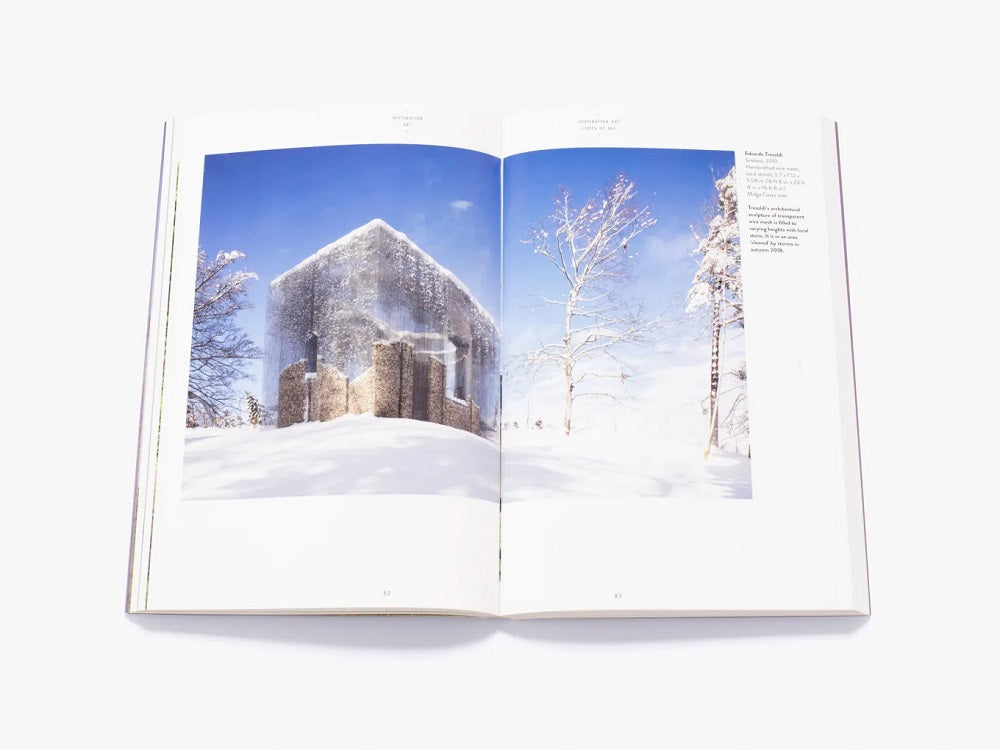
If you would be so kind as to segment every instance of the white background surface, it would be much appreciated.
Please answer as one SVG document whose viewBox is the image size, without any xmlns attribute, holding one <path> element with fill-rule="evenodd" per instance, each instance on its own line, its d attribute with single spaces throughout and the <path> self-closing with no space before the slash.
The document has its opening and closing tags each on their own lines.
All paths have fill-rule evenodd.
<svg viewBox="0 0 1000 750">
<path fill-rule="evenodd" d="M 4 602 L 0 744 L 12 746 L 195 747 L 408 746 L 547 747 L 995 747 L 998 650 L 995 633 L 997 529 L 995 355 L 996 159 L 992 26 L 963 3 L 949 3 L 932 16 L 877 6 L 696 3 L 652 15 L 636 3 L 496 4 L 486 12 L 466 3 L 409 4 L 399 9 L 310 5 L 174 3 L 157 7 L 100 3 L 22 6 L 7 13 L 0 34 L 3 104 L 0 178 L 4 416 L 0 540 Z M 782 104 L 832 114 L 841 124 L 873 609 L 870 619 L 495 622 L 431 618 L 316 618 L 126 617 L 123 613 L 137 409 L 161 119 L 172 113 L 305 105 L 316 100 L 444 100 L 508 108 L 553 103 Z"/>
</svg>

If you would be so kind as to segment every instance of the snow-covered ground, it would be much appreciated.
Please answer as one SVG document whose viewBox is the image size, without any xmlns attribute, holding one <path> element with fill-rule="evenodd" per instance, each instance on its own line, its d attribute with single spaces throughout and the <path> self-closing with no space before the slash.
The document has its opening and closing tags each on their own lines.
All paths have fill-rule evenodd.
<svg viewBox="0 0 1000 750">
<path fill-rule="evenodd" d="M 578 399 L 574 410 L 572 435 L 566 436 L 561 428 L 564 393 L 559 374 L 534 383 L 528 395 L 505 394 L 503 452 L 503 496 L 504 502 L 540 498 L 644 496 L 690 498 L 751 498 L 750 458 L 735 451 L 713 448 L 706 459 L 704 452 L 708 436 L 708 421 L 702 405 L 708 378 L 707 359 L 686 352 L 664 353 L 647 352 L 641 358 L 640 375 L 632 379 L 632 397 L 626 405 L 602 399 Z M 541 418 L 544 428 L 526 427 Z"/>
<path fill-rule="evenodd" d="M 505 502 L 547 498 L 604 497 L 751 498 L 751 461 L 739 451 L 714 448 L 704 457 L 708 423 L 702 406 L 708 372 L 701 353 L 648 353 L 631 383 L 633 396 L 629 406 L 598 399 L 578 399 L 572 435 L 566 437 L 561 429 L 563 392 L 558 376 L 533 382 L 530 392 L 505 394 L 503 449 L 503 495 Z M 433 494 L 497 499 L 499 464 L 498 446 L 484 438 L 437 424 L 405 419 L 378 419 L 368 415 L 346 415 L 330 422 L 300 424 L 281 429 L 188 429 L 184 462 L 183 496 L 188 499 L 206 499 L 353 494 Z M 544 428 L 526 427 L 541 418 Z"/>
<path fill-rule="evenodd" d="M 354 494 L 427 494 L 464 496 L 498 500 L 499 450 L 494 443 L 470 433 L 432 423 L 403 419 L 380 419 L 367 415 L 346 415 L 330 422 L 303 423 L 280 429 L 188 429 L 186 438 L 182 497 L 186 499 L 209 499 Z"/>
<path fill-rule="evenodd" d="M 591 431 L 565 436 L 560 429 L 553 427 L 544 429 L 519 429 L 506 432 L 503 438 L 503 497 L 505 502 L 539 498 L 595 497 L 608 498 L 641 496 L 695 498 L 715 497 L 751 498 L 750 461 L 745 455 L 716 450 L 706 459 L 702 457 L 703 446 L 663 436 Z"/>
</svg>

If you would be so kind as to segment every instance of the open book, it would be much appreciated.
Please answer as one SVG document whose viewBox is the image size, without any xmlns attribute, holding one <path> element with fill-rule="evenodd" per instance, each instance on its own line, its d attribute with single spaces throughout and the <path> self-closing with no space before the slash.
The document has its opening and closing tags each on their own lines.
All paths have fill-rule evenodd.
<svg viewBox="0 0 1000 750">
<path fill-rule="evenodd" d="M 558 110 L 499 115 L 430 106 L 355 106 L 303 112 L 189 118 L 166 126 L 145 367 L 128 612 L 443 613 L 514 617 L 787 614 L 868 614 L 869 606 L 836 126 L 820 118 L 766 118 L 667 110 Z"/>
</svg>

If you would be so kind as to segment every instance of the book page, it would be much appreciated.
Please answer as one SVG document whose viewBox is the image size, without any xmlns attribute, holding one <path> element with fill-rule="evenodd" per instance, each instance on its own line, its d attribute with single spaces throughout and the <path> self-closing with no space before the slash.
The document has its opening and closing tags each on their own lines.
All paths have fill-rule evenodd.
<svg viewBox="0 0 1000 750">
<path fill-rule="evenodd" d="M 193 118 L 177 123 L 167 141 L 145 390 L 130 611 L 428 611 L 496 614 L 499 493 L 500 121 L 492 115 L 435 108 L 390 105 Z"/>
<path fill-rule="evenodd" d="M 820 119 L 736 117 L 722 113 L 610 109 L 529 113 L 507 118 L 504 135 L 504 335 L 502 612 L 509 615 L 861 613 L 868 605 L 837 156 L 833 125 Z"/>
</svg>

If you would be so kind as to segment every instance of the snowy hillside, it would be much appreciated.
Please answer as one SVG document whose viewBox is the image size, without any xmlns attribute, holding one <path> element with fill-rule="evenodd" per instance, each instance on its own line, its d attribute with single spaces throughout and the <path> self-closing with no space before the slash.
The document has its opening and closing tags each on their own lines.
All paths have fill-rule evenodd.
<svg viewBox="0 0 1000 750">
<path fill-rule="evenodd" d="M 560 427 L 564 394 L 558 373 L 533 384 L 529 400 L 526 394 L 505 394 L 503 449 L 503 495 L 505 502 L 546 497 L 611 497 L 640 496 L 698 498 L 751 498 L 750 458 L 731 449 L 713 448 L 708 458 L 703 457 L 707 436 L 707 418 L 702 410 L 707 371 L 699 352 L 684 351 L 663 353 L 647 352 L 636 358 L 644 374 L 634 378 L 634 398 L 626 405 L 603 400 L 582 401 L 573 421 L 578 427 L 567 437 Z M 532 426 L 539 418 L 545 426 L 541 430 Z"/>
<path fill-rule="evenodd" d="M 728 452 L 715 452 L 706 460 L 700 456 L 702 445 L 665 436 L 645 436 L 640 434 L 583 432 L 566 437 L 559 428 L 508 430 L 503 439 L 504 482 L 503 493 L 505 502 L 542 498 L 607 498 L 644 496 L 690 498 L 751 498 L 750 463 L 746 456 Z"/>
<path fill-rule="evenodd" d="M 405 419 L 380 419 L 367 415 L 347 415 L 329 422 L 302 423 L 281 429 L 188 429 L 185 449 L 183 499 L 208 499 L 353 494 L 431 494 L 473 497 L 496 500 L 499 463 L 497 446 L 471 433 L 432 423 Z"/>
</svg>

